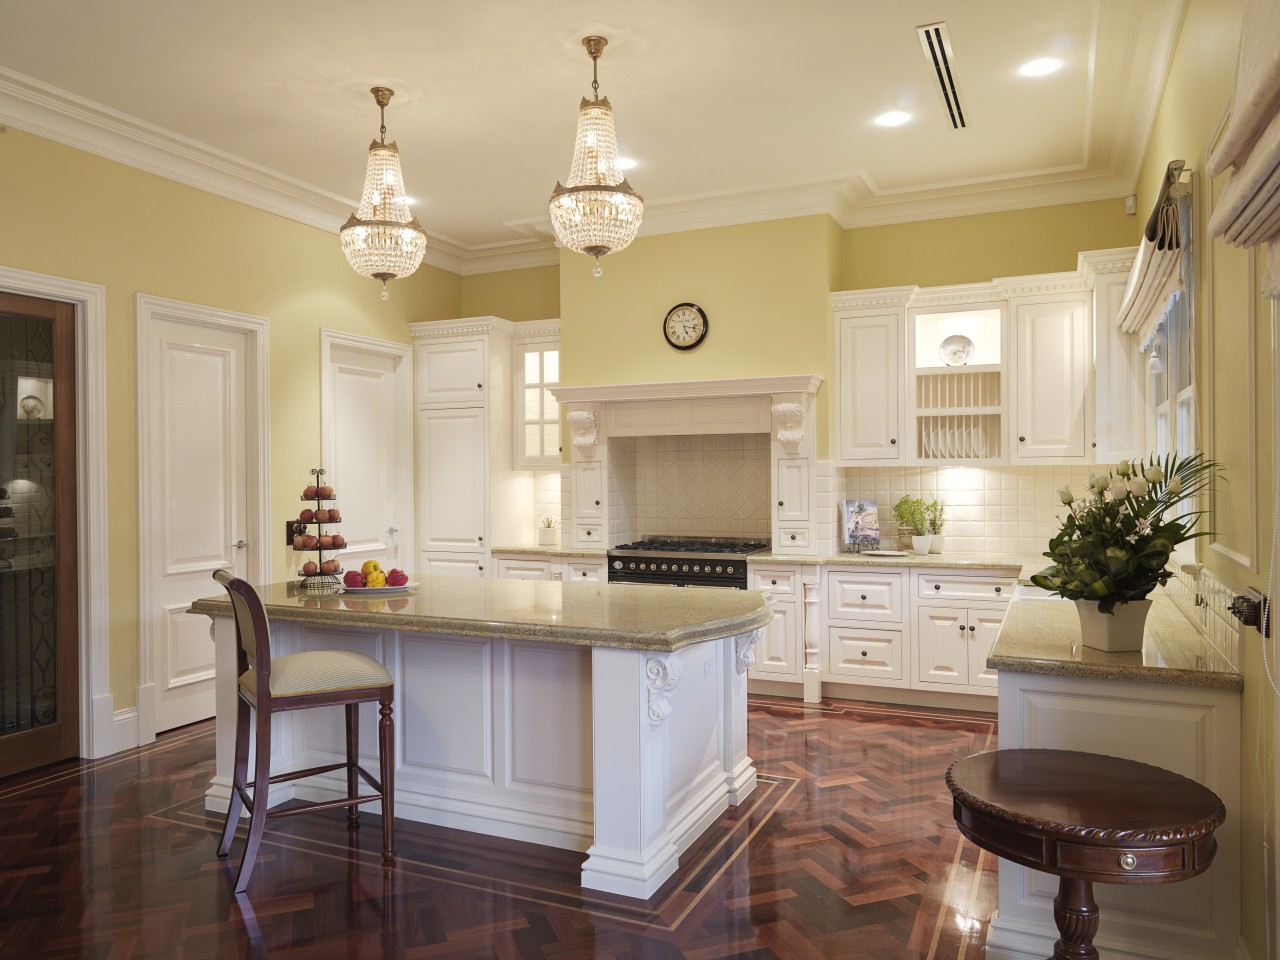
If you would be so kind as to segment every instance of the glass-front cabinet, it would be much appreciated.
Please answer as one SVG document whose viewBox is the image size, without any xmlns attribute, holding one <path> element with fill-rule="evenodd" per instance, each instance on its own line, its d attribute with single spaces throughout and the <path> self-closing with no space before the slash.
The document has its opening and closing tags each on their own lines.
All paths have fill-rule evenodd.
<svg viewBox="0 0 1280 960">
<path fill-rule="evenodd" d="M 532 337 L 526 340 L 516 339 L 514 363 L 516 379 L 514 386 L 515 412 L 515 445 L 513 465 L 517 469 L 559 468 L 561 460 L 560 408 L 551 390 L 560 384 L 560 350 L 558 337 Z"/>
</svg>

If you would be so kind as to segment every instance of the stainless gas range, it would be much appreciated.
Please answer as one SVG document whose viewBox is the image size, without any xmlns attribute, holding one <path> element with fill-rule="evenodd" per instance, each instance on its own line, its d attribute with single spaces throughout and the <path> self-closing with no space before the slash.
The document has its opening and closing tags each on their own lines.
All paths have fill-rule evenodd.
<svg viewBox="0 0 1280 960">
<path fill-rule="evenodd" d="M 608 552 L 608 581 L 614 583 L 642 583 L 684 586 L 719 586 L 746 589 L 748 584 L 746 559 L 750 554 L 764 552 L 770 548 L 770 541 L 712 537 L 700 538 L 653 537 L 612 548 Z"/>
</svg>

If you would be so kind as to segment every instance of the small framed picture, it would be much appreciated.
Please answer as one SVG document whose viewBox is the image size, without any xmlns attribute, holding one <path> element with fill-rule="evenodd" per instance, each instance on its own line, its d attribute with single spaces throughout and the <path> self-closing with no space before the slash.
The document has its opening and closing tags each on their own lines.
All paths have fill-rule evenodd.
<svg viewBox="0 0 1280 960">
<path fill-rule="evenodd" d="M 877 503 L 873 500 L 863 499 L 843 500 L 842 513 L 843 547 L 845 552 L 855 552 L 878 549 L 880 545 L 880 536 Z"/>
</svg>

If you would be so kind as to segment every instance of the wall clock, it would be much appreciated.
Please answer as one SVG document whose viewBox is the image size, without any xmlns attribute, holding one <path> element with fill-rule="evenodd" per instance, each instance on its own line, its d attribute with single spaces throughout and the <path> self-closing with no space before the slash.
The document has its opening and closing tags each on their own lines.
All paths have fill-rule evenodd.
<svg viewBox="0 0 1280 960">
<path fill-rule="evenodd" d="M 663 330 L 666 341 L 675 349 L 688 350 L 698 346 L 706 337 L 708 326 L 706 314 L 698 305 L 691 303 L 681 303 L 674 306 L 666 315 L 663 322 Z"/>
</svg>

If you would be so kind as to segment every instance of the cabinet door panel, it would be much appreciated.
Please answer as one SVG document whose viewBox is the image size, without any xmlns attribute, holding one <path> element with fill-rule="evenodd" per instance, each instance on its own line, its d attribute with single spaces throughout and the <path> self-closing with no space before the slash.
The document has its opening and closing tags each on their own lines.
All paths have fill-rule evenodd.
<svg viewBox="0 0 1280 960">
<path fill-rule="evenodd" d="M 987 667 L 986 662 L 996 638 L 1005 615 L 1005 610 L 973 610 L 968 613 L 969 637 L 969 682 L 971 686 L 995 688 L 998 684 L 998 671 Z"/>
<path fill-rule="evenodd" d="M 901 320 L 895 313 L 877 316 L 840 318 L 837 322 L 837 362 L 839 370 L 839 384 L 837 402 L 838 458 L 843 461 L 899 459 L 902 445 L 898 440 L 900 416 L 899 397 L 903 361 L 899 347 Z"/>
<path fill-rule="evenodd" d="M 780 458 L 776 464 L 776 481 L 775 485 L 778 521 L 784 523 L 807 522 L 809 518 L 809 460 L 805 458 Z"/>
<path fill-rule="evenodd" d="M 552 564 L 549 560 L 529 559 L 496 559 L 495 563 L 497 576 L 501 578 L 533 580 L 552 580 Z"/>
<path fill-rule="evenodd" d="M 417 464 L 419 544 L 422 549 L 483 553 L 486 524 L 486 417 L 483 408 L 425 409 L 418 412 Z"/>
<path fill-rule="evenodd" d="M 415 348 L 415 399 L 418 404 L 477 404 L 483 402 L 485 394 L 486 344 L 483 339 L 420 343 Z"/>
<path fill-rule="evenodd" d="M 832 626 L 828 629 L 827 672 L 831 680 L 899 686 L 905 685 L 902 631 L 868 629 L 857 627 Z"/>
<path fill-rule="evenodd" d="M 451 576 L 479 578 L 484 576 L 485 563 L 482 556 L 471 556 L 463 554 L 443 554 L 424 550 L 420 552 L 421 559 L 418 572 L 430 576 Z"/>
<path fill-rule="evenodd" d="M 773 620 L 765 627 L 761 640 L 755 645 L 755 662 L 749 673 L 750 677 L 770 680 L 797 681 L 801 679 L 801 664 L 797 606 L 793 603 L 776 603 L 773 608 Z"/>
<path fill-rule="evenodd" d="M 572 469 L 573 475 L 573 488 L 572 492 L 575 512 L 578 521 L 596 521 L 602 518 L 603 486 L 603 465 L 600 460 L 574 462 Z"/>
<path fill-rule="evenodd" d="M 588 560 L 569 560 L 564 565 L 564 580 L 576 582 L 606 582 L 606 566 L 604 561 Z"/>
<path fill-rule="evenodd" d="M 962 608 L 940 607 L 922 607 L 918 610 L 916 648 L 916 679 L 920 684 L 962 686 L 968 684 L 969 649 L 967 611 Z"/>
<path fill-rule="evenodd" d="M 949 576 L 944 574 L 922 575 L 918 579 L 918 595 L 921 599 L 1009 601 L 1013 599 L 1017 584 L 1017 575 L 1003 576 Z"/>
<path fill-rule="evenodd" d="M 1086 404 L 1092 363 L 1085 305 L 1081 300 L 1062 302 L 1018 305 L 1017 314 L 1018 365 L 1014 453 L 1018 459 L 1084 458 L 1086 453 Z"/>
</svg>

